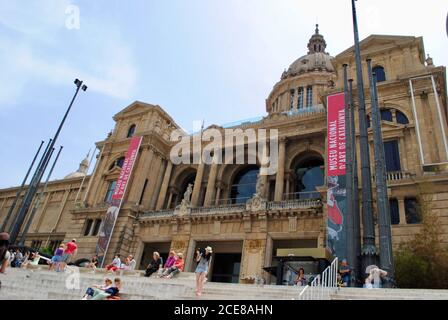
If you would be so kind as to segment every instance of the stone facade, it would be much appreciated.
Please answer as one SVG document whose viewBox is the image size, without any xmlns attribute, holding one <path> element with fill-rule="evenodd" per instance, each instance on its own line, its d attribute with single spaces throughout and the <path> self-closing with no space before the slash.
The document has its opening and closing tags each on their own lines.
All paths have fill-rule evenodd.
<svg viewBox="0 0 448 320">
<path fill-rule="evenodd" d="M 241 254 L 238 278 L 240 282 L 249 282 L 256 276 L 268 276 L 261 268 L 272 265 L 276 248 L 324 248 L 326 234 L 326 186 L 317 187 L 312 197 L 298 197 L 297 167 L 310 159 L 326 168 L 326 95 L 343 90 L 342 65 L 348 64 L 351 78 L 356 74 L 353 47 L 332 58 L 325 51 L 326 43 L 317 28 L 308 46 L 308 54 L 297 60 L 283 74 L 266 100 L 267 115 L 261 120 L 242 124 L 233 128 L 279 129 L 279 169 L 276 174 L 263 178 L 263 192 L 248 204 L 232 201 L 232 191 L 236 177 L 247 165 L 222 165 L 218 164 L 174 165 L 170 160 L 170 151 L 174 144 L 170 139 L 171 132 L 179 127 L 161 107 L 136 101 L 115 116 L 115 128 L 106 140 L 96 143 L 100 151 L 94 173 L 86 178 L 75 203 L 83 176 L 50 182 L 38 212 L 26 237 L 28 245 L 44 246 L 76 238 L 79 245 L 79 257 L 89 257 L 94 254 L 97 237 L 94 227 L 106 212 L 105 196 L 112 181 L 116 181 L 120 172 L 120 158 L 124 156 L 129 144 L 129 134 L 144 136 L 132 175 L 111 241 L 106 260 L 110 260 L 115 253 L 132 254 L 143 264 L 150 250 L 166 251 L 170 249 L 185 253 L 187 270 L 193 270 L 193 251 L 199 246 L 211 243 L 216 254 Z M 361 42 L 363 61 L 371 57 L 375 67 L 383 67 L 386 77 L 378 86 L 380 108 L 386 112 L 382 127 L 384 141 L 395 141 L 398 149 L 400 170 L 388 172 L 388 187 L 390 198 L 398 207 L 396 222 L 392 227 L 394 247 L 419 231 L 419 223 L 407 215 L 412 199 L 429 199 L 430 209 L 437 213 L 445 231 L 444 241 L 448 243 L 448 155 L 446 147 L 447 117 L 446 84 L 446 68 L 434 66 L 432 60 L 425 60 L 423 38 L 373 35 Z M 0 223 L 4 219 L 18 188 L 0 190 Z M 186 186 L 190 182 L 194 185 L 189 206 L 180 206 Z M 367 112 L 370 113 L 369 90 L 366 86 Z M 368 83 L 366 62 L 363 62 L 365 83 Z M 369 128 L 369 140 L 373 143 L 372 132 Z M 373 145 L 371 145 L 371 162 L 373 166 Z M 223 133 L 224 127 L 212 126 Z M 354 122 L 358 123 L 357 111 Z"/>
</svg>

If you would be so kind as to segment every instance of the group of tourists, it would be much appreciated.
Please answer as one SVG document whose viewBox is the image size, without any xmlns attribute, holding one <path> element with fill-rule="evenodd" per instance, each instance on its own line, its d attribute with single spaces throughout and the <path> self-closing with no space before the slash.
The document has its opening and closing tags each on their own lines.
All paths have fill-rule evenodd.
<svg viewBox="0 0 448 320">
<path fill-rule="evenodd" d="M 376 288 L 380 288 L 384 279 L 388 276 L 388 273 L 375 265 L 371 265 L 366 268 L 366 272 L 367 276 L 363 285 L 363 287 L 369 289 Z M 346 259 L 343 259 L 341 263 L 337 277 L 337 283 L 338 287 L 350 287 L 351 275 L 351 271 Z"/>
<path fill-rule="evenodd" d="M 122 287 L 122 283 L 120 278 L 115 278 L 113 282 L 110 278 L 105 278 L 103 285 L 94 285 L 86 290 L 86 292 L 82 299 L 83 300 L 115 300 L 119 299 L 119 293 Z"/>
<path fill-rule="evenodd" d="M 165 278 L 169 279 L 184 271 L 185 261 L 184 263 L 183 253 L 180 252 L 170 251 L 167 259 L 164 265 L 163 260 L 159 253 L 160 252 L 153 252 L 153 256 L 152 259 L 148 265 L 145 272 L 145 277 L 151 277 L 155 272 L 159 278 Z"/>
<path fill-rule="evenodd" d="M 115 272 L 119 270 L 127 270 L 131 271 L 135 270 L 136 266 L 136 261 L 132 255 L 127 256 L 124 262 L 122 262 L 120 258 L 120 254 L 116 254 L 111 264 L 107 265 L 106 268 L 107 271 Z M 89 265 L 89 267 L 96 268 L 97 266 L 98 261 L 96 255 L 92 260 Z"/>
<path fill-rule="evenodd" d="M 145 277 L 150 277 L 156 273 L 159 278 L 164 278 L 169 279 L 184 271 L 185 263 L 182 252 L 170 251 L 167 259 L 164 265 L 164 262 L 158 251 L 153 253 L 152 259 L 148 265 L 145 272 Z M 195 271 L 196 277 L 196 289 L 195 291 L 197 296 L 201 296 L 205 282 L 207 281 L 207 276 L 211 263 L 211 257 L 213 252 L 211 247 L 209 246 L 203 249 L 198 248 L 195 252 L 194 260 L 197 264 Z"/>
<path fill-rule="evenodd" d="M 65 271 L 66 267 L 68 263 L 72 262 L 73 258 L 77 253 L 78 247 L 76 243 L 76 239 L 73 239 L 65 244 L 61 244 L 54 252 L 53 256 L 50 261 L 50 270 L 54 270 L 57 272 Z"/>
</svg>

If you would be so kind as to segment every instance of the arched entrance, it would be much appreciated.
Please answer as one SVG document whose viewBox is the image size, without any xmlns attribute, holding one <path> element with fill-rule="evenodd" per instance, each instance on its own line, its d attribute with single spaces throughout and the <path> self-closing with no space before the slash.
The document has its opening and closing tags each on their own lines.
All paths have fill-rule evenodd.
<svg viewBox="0 0 448 320">
<path fill-rule="evenodd" d="M 320 194 L 317 189 L 325 184 L 324 161 L 320 155 L 314 154 L 299 157 L 292 167 L 293 173 L 293 193 L 288 196 L 294 199 L 316 199 L 321 198 Z"/>
</svg>

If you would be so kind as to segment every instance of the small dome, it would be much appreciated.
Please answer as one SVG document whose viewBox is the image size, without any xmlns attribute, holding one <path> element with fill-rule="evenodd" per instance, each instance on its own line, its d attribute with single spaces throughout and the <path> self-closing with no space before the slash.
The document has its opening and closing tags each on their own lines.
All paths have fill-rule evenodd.
<svg viewBox="0 0 448 320">
<path fill-rule="evenodd" d="M 282 74 L 282 79 L 299 75 L 307 72 L 320 71 L 334 72 L 335 70 L 331 62 L 332 57 L 325 51 L 326 47 L 326 42 L 323 36 L 319 33 L 318 24 L 316 26 L 315 34 L 311 38 L 308 44 L 308 54 L 299 58 L 293 63 L 291 65 L 287 71 Z"/>
<path fill-rule="evenodd" d="M 65 177 L 64 179 L 78 178 L 86 176 L 84 175 L 86 174 L 78 171 L 76 171 L 66 176 Z"/>
<path fill-rule="evenodd" d="M 86 176 L 89 166 L 89 162 L 88 158 L 90 153 L 90 150 L 86 157 L 82 160 L 77 171 L 74 172 L 69 174 L 70 175 L 65 176 L 65 179 L 76 178 L 82 177 Z"/>
</svg>

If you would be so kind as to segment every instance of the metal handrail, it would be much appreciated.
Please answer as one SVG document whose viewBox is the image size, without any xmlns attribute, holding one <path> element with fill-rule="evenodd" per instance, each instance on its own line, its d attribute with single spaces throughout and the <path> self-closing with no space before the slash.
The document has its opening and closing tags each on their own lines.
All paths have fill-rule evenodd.
<svg viewBox="0 0 448 320">
<path fill-rule="evenodd" d="M 317 275 L 315 279 L 300 292 L 299 296 L 299 300 L 330 300 L 330 295 L 336 292 L 338 287 L 337 285 L 338 263 L 338 258 L 335 258 L 328 268 L 326 268 L 321 275 Z"/>
</svg>

